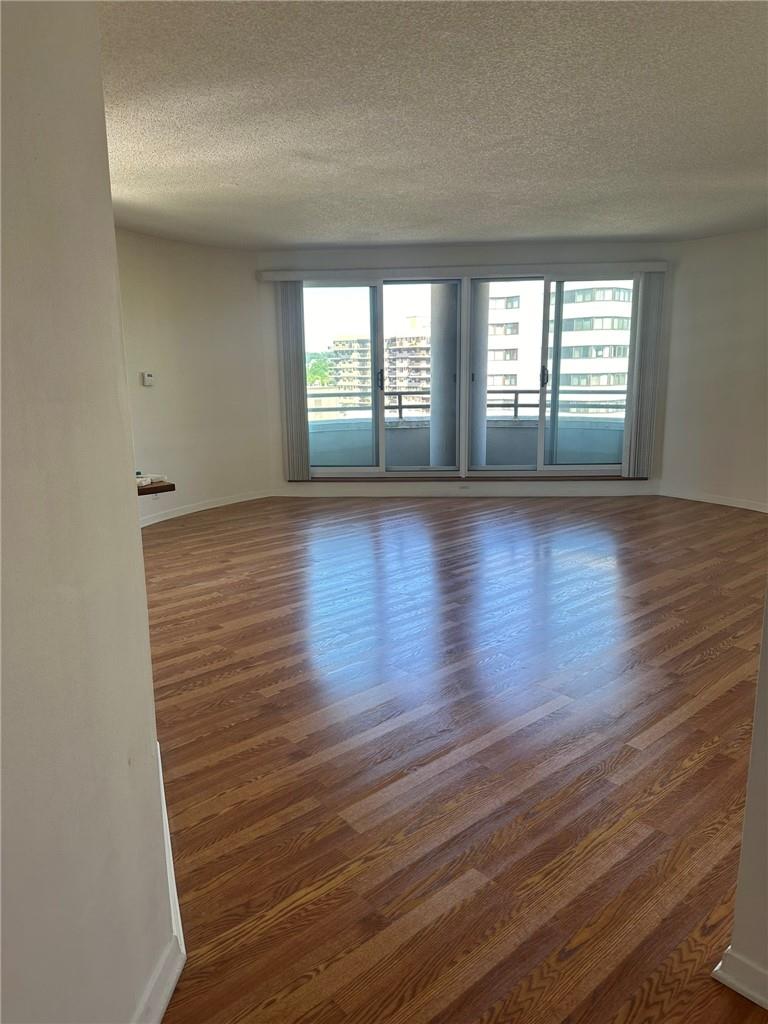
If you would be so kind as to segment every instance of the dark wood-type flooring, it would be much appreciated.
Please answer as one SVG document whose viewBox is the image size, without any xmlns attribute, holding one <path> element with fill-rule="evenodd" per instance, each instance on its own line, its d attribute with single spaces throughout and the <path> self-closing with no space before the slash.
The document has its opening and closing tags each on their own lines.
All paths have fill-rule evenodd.
<svg viewBox="0 0 768 1024">
<path fill-rule="evenodd" d="M 502 1024 L 719 1024 L 767 1022 L 768 1014 L 709 977 L 730 936 L 766 566 L 766 517 L 754 512 L 665 498 L 620 497 L 585 499 L 275 499 L 244 503 L 158 524 L 144 530 L 158 724 L 188 962 L 166 1016 L 167 1024 Z"/>
</svg>

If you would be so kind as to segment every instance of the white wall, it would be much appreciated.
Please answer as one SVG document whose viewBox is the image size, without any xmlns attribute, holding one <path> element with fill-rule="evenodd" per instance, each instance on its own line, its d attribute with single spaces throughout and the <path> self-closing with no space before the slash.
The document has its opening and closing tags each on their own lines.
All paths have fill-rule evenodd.
<svg viewBox="0 0 768 1024">
<path fill-rule="evenodd" d="M 679 246 L 680 254 L 673 282 L 672 314 L 660 489 L 664 494 L 768 510 L 768 421 L 765 414 L 768 401 L 768 340 L 766 327 L 767 235 L 763 230 L 688 242 Z"/>
<path fill-rule="evenodd" d="M 176 243 L 119 232 L 120 263 L 138 465 L 144 470 L 169 472 L 184 490 L 157 503 L 143 498 L 144 514 L 225 500 L 232 495 L 286 494 L 291 495 L 505 494 L 516 495 L 664 493 L 766 509 L 765 267 L 765 231 L 685 243 L 523 243 L 300 250 L 248 253 Z M 289 484 L 283 480 L 274 304 L 271 286 L 254 283 L 255 269 L 336 269 L 666 259 L 670 269 L 666 311 L 669 373 L 666 425 L 662 399 L 653 478 L 650 482 L 372 482 Z M 213 372 L 231 401 L 213 432 L 207 424 L 207 373 Z M 138 385 L 139 369 L 154 369 L 159 385 L 145 390 Z M 227 455 L 228 479 L 217 478 L 210 466 Z M 176 393 L 173 402 L 163 401 L 168 387 Z M 164 361 L 172 371 L 168 381 Z"/>
<path fill-rule="evenodd" d="M 144 586 L 120 330 L 116 259 L 109 185 L 95 4 L 19 3 L 3 6 L 2 98 L 3 102 L 3 615 L 3 956 L 2 1017 L 4 1021 L 90 1024 L 159 1018 L 162 1000 L 183 960 L 172 932 L 172 908 L 166 870 Z"/>
<path fill-rule="evenodd" d="M 768 596 L 767 592 L 758 678 L 741 852 L 736 893 L 734 923 L 731 943 L 713 974 L 720 981 L 768 1009 Z"/>
<path fill-rule="evenodd" d="M 688 242 L 526 243 L 394 247 L 263 252 L 255 255 L 259 269 L 333 269 L 595 261 L 666 260 L 669 266 L 667 298 L 665 304 L 666 331 L 654 479 L 647 483 L 600 484 L 483 484 L 479 482 L 439 485 L 439 492 L 538 494 L 567 493 L 642 493 L 647 491 L 768 510 L 768 465 L 766 413 L 768 395 L 766 321 L 766 256 L 768 234 L 762 230 Z M 283 485 L 283 493 L 384 493 L 384 488 L 405 488 L 410 493 L 438 493 L 438 485 L 397 485 L 393 484 Z"/>
<path fill-rule="evenodd" d="M 585 494 L 642 493 L 655 490 L 653 482 L 602 483 L 393 482 L 287 484 L 283 475 L 276 331 L 273 286 L 256 281 L 256 268 L 295 266 L 323 267 L 412 265 L 411 261 L 435 264 L 501 262 L 547 259 L 639 259 L 664 258 L 653 245 L 452 246 L 365 250 L 317 250 L 289 253 L 260 254 L 174 242 L 119 230 L 118 243 L 125 340 L 137 467 L 150 472 L 166 472 L 178 486 L 177 492 L 156 499 L 140 498 L 142 523 L 229 501 L 264 495 L 395 494 Z M 156 386 L 146 389 L 138 383 L 141 369 L 156 373 Z"/>
<path fill-rule="evenodd" d="M 260 319 L 272 317 L 271 289 L 256 280 L 253 257 L 247 253 L 162 240 L 119 230 L 118 249 L 129 394 L 132 407 L 136 466 L 144 472 L 166 473 L 177 486 L 176 492 L 140 499 L 142 522 L 270 493 L 272 451 L 280 445 L 279 422 L 269 417 L 273 386 Z M 139 381 L 142 369 L 155 373 L 154 387 L 143 387 Z"/>
</svg>

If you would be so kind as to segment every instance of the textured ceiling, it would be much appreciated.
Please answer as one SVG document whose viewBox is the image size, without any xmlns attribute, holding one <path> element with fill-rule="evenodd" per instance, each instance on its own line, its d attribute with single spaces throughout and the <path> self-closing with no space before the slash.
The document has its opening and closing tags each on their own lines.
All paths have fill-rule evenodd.
<svg viewBox="0 0 768 1024">
<path fill-rule="evenodd" d="M 101 5 L 105 96 L 115 206 L 118 223 L 141 231 L 195 241 L 259 247 L 546 238 L 684 238 L 764 224 L 766 193 L 766 33 L 768 5 L 759 3 L 552 2 L 264 3 L 115 2 Z"/>
</svg>

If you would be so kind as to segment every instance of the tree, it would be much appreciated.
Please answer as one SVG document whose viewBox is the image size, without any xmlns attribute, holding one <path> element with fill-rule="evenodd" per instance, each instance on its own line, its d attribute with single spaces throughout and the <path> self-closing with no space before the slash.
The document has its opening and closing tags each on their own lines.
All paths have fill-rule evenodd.
<svg viewBox="0 0 768 1024">
<path fill-rule="evenodd" d="M 306 364 L 306 368 L 307 384 L 312 385 L 326 387 L 331 385 L 331 361 L 326 353 L 307 353 Z"/>
</svg>

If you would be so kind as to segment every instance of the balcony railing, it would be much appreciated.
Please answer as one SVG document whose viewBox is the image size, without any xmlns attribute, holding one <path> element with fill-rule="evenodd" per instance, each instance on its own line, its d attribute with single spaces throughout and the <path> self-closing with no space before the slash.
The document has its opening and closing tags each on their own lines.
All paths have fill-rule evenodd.
<svg viewBox="0 0 768 1024">
<path fill-rule="evenodd" d="M 560 388 L 558 400 L 559 413 L 577 415 L 622 415 L 626 406 L 626 389 L 594 388 L 573 386 Z M 524 389 L 512 387 L 487 389 L 486 408 L 490 416 L 502 417 L 500 411 L 509 410 L 506 418 L 519 419 L 521 410 L 537 410 L 521 418 L 529 420 L 537 417 L 540 403 L 540 393 L 538 389 Z M 430 391 L 426 389 L 410 390 L 384 390 L 384 413 L 396 415 L 388 417 L 388 421 L 408 419 L 407 413 L 422 413 L 426 418 L 430 411 Z M 330 413 L 371 412 L 372 394 L 371 390 L 353 391 L 313 391 L 310 387 L 307 392 L 307 400 L 348 399 L 344 404 L 320 405 L 309 405 L 309 413 Z M 354 399 L 364 399 L 363 404 L 355 403 Z"/>
<path fill-rule="evenodd" d="M 404 412 L 410 410 L 417 410 L 428 414 L 430 410 L 430 391 L 421 389 L 423 390 L 397 391 L 384 391 L 385 400 L 384 407 L 385 413 L 396 412 L 398 420 L 402 420 Z M 418 402 L 404 402 L 403 399 L 410 397 L 422 397 L 426 401 Z M 394 398 L 394 403 L 387 404 L 387 398 L 391 399 Z"/>
<path fill-rule="evenodd" d="M 486 409 L 512 409 L 512 418 L 518 419 L 520 408 L 530 408 L 539 409 L 539 401 L 540 391 L 536 389 L 501 388 L 501 389 L 489 388 L 486 393 L 488 397 L 486 404 Z M 520 401 L 520 395 L 525 396 L 534 395 L 536 400 L 532 402 Z M 496 400 L 491 398 L 495 395 L 502 395 L 502 399 Z"/>
</svg>

